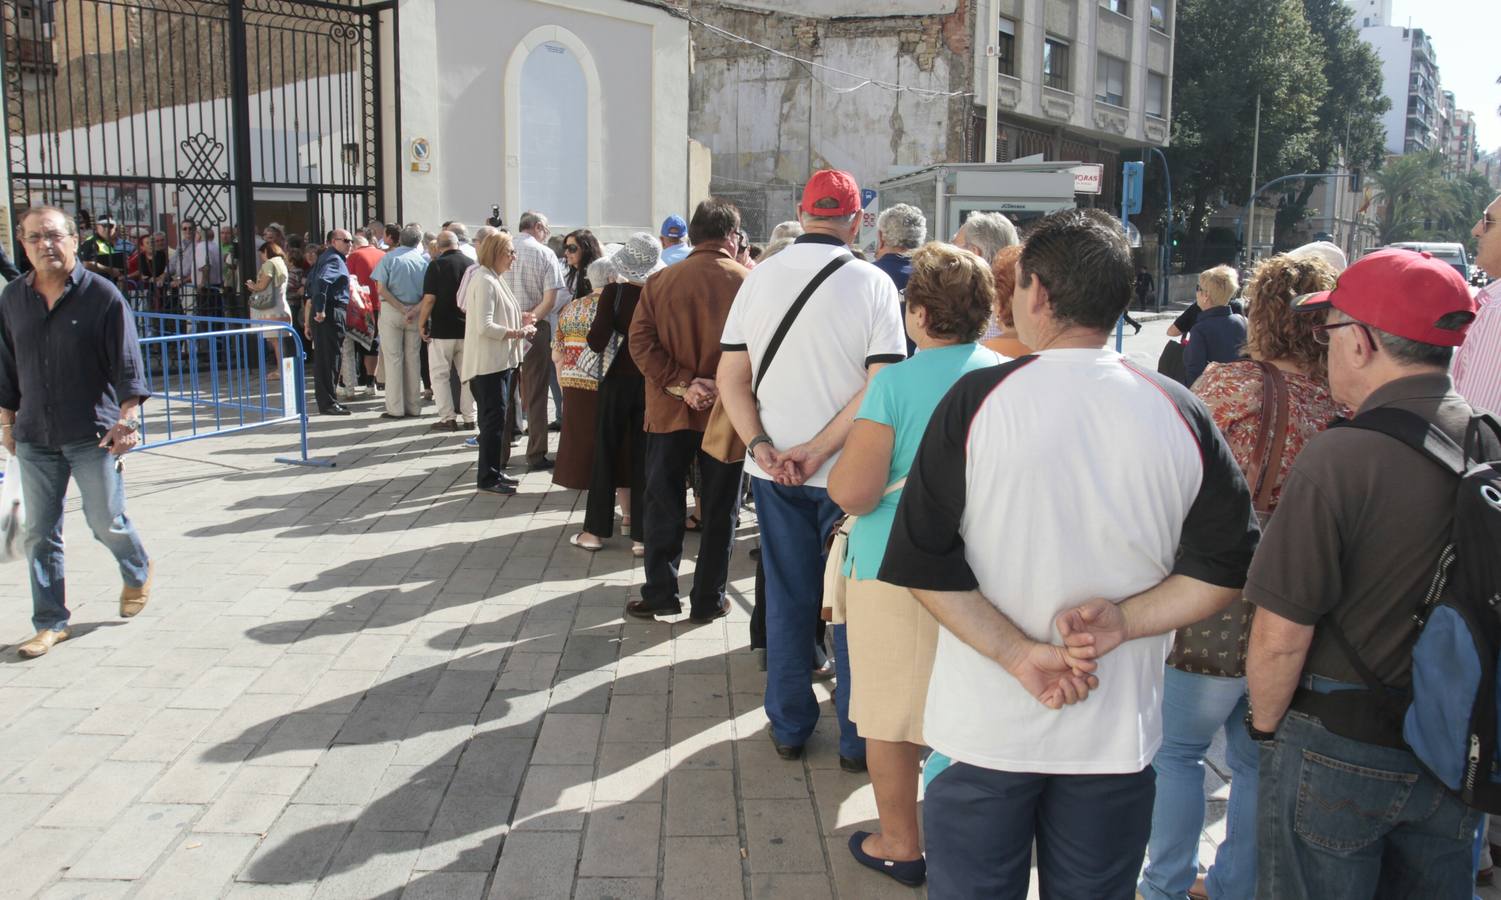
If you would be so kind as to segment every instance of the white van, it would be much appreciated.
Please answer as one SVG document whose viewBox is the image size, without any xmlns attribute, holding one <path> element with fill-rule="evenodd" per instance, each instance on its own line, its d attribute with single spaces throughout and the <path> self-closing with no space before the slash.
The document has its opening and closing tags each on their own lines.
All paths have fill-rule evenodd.
<svg viewBox="0 0 1501 900">
<path fill-rule="evenodd" d="M 1398 248 L 1430 253 L 1433 257 L 1453 266 L 1468 284 L 1470 278 L 1470 270 L 1468 258 L 1463 244 L 1457 243 L 1425 242 L 1396 242 L 1387 246 L 1394 248 Z"/>
</svg>

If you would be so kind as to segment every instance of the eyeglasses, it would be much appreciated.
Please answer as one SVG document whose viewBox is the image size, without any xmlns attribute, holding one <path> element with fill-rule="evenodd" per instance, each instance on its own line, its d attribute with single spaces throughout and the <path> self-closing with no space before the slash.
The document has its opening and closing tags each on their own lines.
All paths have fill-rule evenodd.
<svg viewBox="0 0 1501 900">
<path fill-rule="evenodd" d="M 1321 323 L 1313 326 L 1313 338 L 1316 343 L 1327 346 L 1331 343 L 1332 337 L 1330 332 L 1339 328 L 1353 326 L 1365 327 L 1364 323 L 1351 321 L 1330 323 Z"/>
<path fill-rule="evenodd" d="M 22 236 L 23 242 L 30 245 L 57 244 L 72 236 L 70 233 L 57 231 L 49 231 L 41 233 L 28 233 Z"/>
<path fill-rule="evenodd" d="M 347 238 L 333 238 L 331 242 L 334 243 L 351 243 L 353 239 Z"/>
<path fill-rule="evenodd" d="M 580 249 L 578 245 L 573 244 L 569 244 L 564 246 L 564 251 L 568 253 L 577 253 Z"/>
<path fill-rule="evenodd" d="M 1481 232 L 1483 234 L 1487 233 L 1492 226 L 1498 223 L 1499 220 L 1488 213 L 1484 213 L 1479 223 Z"/>
</svg>

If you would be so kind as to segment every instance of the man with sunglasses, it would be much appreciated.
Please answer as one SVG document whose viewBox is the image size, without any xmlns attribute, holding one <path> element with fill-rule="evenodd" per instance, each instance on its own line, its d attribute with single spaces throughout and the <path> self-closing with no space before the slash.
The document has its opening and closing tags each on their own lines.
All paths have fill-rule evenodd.
<svg viewBox="0 0 1501 900">
<path fill-rule="evenodd" d="M 1492 279 L 1491 283 L 1478 294 L 1479 311 L 1464 344 L 1457 353 L 1453 373 L 1456 390 L 1474 406 L 1494 412 L 1501 412 L 1501 196 L 1497 196 L 1487 208 L 1470 233 L 1478 240 L 1474 263 Z"/>
<path fill-rule="evenodd" d="M 1297 900 L 1381 895 L 1440 897 L 1471 897 L 1472 845 L 1479 816 L 1425 770 L 1403 741 L 1399 717 L 1382 716 L 1381 696 L 1369 688 L 1355 659 L 1388 688 L 1405 690 L 1412 681 L 1412 650 L 1420 630 L 1414 619 L 1450 534 L 1455 488 L 1453 476 L 1392 436 L 1361 428 L 1338 426 L 1315 436 L 1297 457 L 1250 569 L 1243 594 L 1258 607 L 1250 634 L 1248 669 L 1250 737 L 1266 745 L 1261 758 L 1258 896 Z M 1425 253 L 1390 248 L 1365 257 L 1344 272 L 1333 290 L 1296 298 L 1294 309 L 1323 317 L 1314 334 L 1328 346 L 1329 383 L 1335 399 L 1361 414 L 1378 408 L 1409 411 L 1462 443 L 1473 409 L 1455 390 L 1447 370 L 1453 350 L 1464 342 L 1475 308 L 1467 286 L 1454 268 Z"/>
</svg>

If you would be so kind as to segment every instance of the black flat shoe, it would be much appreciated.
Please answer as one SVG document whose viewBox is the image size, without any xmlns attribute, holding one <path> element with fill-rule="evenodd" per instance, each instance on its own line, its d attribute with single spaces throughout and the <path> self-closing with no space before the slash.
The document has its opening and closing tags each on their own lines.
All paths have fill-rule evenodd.
<svg viewBox="0 0 1501 900">
<path fill-rule="evenodd" d="M 514 486 L 518 485 L 520 483 L 520 479 L 503 472 L 498 475 L 498 481 L 501 483 L 508 484 Z"/>
<path fill-rule="evenodd" d="M 347 416 L 352 415 L 352 411 L 341 405 L 336 405 L 327 409 L 320 410 L 320 415 Z"/>
<path fill-rule="evenodd" d="M 400 415 L 395 415 L 388 412 L 382 412 L 379 416 L 379 418 L 397 420 L 406 418 L 406 416 Z"/>
<path fill-rule="evenodd" d="M 530 472 L 549 470 L 553 469 L 556 463 L 551 459 L 545 458 L 537 462 L 528 464 L 527 469 Z"/>
<path fill-rule="evenodd" d="M 854 774 L 862 774 L 867 772 L 867 764 L 864 758 L 857 759 L 846 757 L 842 755 L 838 758 L 841 770 L 847 773 Z"/>
<path fill-rule="evenodd" d="M 477 486 L 478 491 L 504 495 L 513 495 L 517 493 L 517 489 L 515 485 L 502 482 L 498 482 L 494 484 Z"/>
<path fill-rule="evenodd" d="M 926 863 L 924 858 L 908 861 L 897 861 L 875 857 L 863 850 L 863 842 L 871 833 L 864 831 L 856 831 L 850 836 L 849 846 L 850 852 L 857 862 L 889 877 L 906 886 L 915 887 L 922 885 L 926 877 Z"/>
</svg>

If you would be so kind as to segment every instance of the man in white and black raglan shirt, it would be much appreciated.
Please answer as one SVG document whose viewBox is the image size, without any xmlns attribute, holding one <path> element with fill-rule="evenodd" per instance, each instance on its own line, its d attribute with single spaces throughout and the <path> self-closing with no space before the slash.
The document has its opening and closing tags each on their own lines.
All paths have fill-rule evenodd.
<svg viewBox="0 0 1501 900">
<path fill-rule="evenodd" d="M 767 654 L 765 704 L 777 753 L 784 759 L 798 759 L 818 720 L 818 705 L 810 681 L 821 598 L 825 538 L 841 511 L 826 493 L 827 476 L 851 428 L 869 378 L 884 365 L 905 359 L 905 338 L 897 291 L 891 279 L 874 265 L 851 258 L 847 245 L 859 231 L 860 195 L 854 178 L 846 172 L 822 169 L 811 177 L 803 192 L 799 215 L 805 232 L 794 243 L 750 272 L 735 298 L 721 336 L 722 354 L 716 379 L 722 402 L 749 451 L 744 471 L 751 476 L 761 534 L 764 572 Z M 848 718 L 849 670 L 843 625 L 832 627 L 839 685 L 836 706 L 840 728 L 839 753 L 845 771 L 864 771 L 864 745 Z M 777 341 L 796 301 L 820 277 L 820 281 Z"/>
<path fill-rule="evenodd" d="M 1259 535 L 1244 479 L 1204 405 L 1182 386 L 1104 349 L 1109 331 L 1131 299 L 1133 267 L 1119 222 L 1092 210 L 1067 210 L 1039 221 L 1017 265 L 1014 309 L 1020 338 L 1036 353 L 962 377 L 934 412 L 906 483 L 879 578 L 911 589 L 942 625 L 923 725 L 934 752 L 927 761 L 924 811 L 930 897 L 1025 898 L 1034 839 L 1044 897 L 1130 897 L 1144 858 L 1154 802 L 1153 757 L 1161 741 L 1162 672 L 1174 629 L 1214 613 L 1238 596 Z"/>
</svg>

